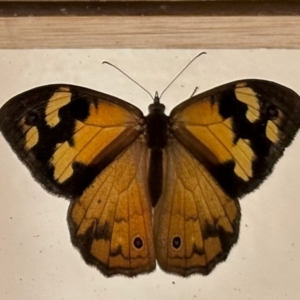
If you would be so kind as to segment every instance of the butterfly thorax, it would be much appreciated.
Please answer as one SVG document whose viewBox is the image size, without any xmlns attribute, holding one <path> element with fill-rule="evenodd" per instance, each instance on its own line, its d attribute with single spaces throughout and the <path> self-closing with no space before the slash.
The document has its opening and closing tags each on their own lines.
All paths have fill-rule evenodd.
<svg viewBox="0 0 300 300">
<path fill-rule="evenodd" d="M 149 114 L 145 117 L 146 131 L 146 137 L 147 145 L 150 150 L 149 172 L 148 175 L 148 185 L 151 199 L 153 207 L 157 204 L 162 191 L 163 169 L 163 148 L 167 145 L 168 133 L 169 121 L 169 117 L 164 114 L 165 106 L 159 102 L 159 98 L 156 93 L 154 100 L 154 104 L 149 105 Z"/>
<path fill-rule="evenodd" d="M 164 110 L 165 112 L 165 106 L 159 102 L 159 98 L 155 96 L 153 104 L 149 105 L 149 114 L 145 117 L 146 129 L 146 136 L 147 144 L 150 149 L 161 149 L 165 147 L 167 142 L 168 128 L 169 118 L 165 115 Z"/>
</svg>

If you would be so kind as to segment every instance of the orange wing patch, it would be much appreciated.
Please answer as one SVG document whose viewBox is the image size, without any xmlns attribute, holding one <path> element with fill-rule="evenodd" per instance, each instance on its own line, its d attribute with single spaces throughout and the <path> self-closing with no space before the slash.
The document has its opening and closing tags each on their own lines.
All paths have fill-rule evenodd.
<svg viewBox="0 0 300 300">
<path fill-rule="evenodd" d="M 25 134 L 25 142 L 26 140 L 24 147 L 26 151 L 28 151 L 35 146 L 38 142 L 39 138 L 39 134 L 38 130 L 36 126 L 33 126 L 31 127 L 25 124 L 24 120 L 20 121 L 23 123 L 22 127 Z"/>
<path fill-rule="evenodd" d="M 54 168 L 54 179 L 61 184 L 67 180 L 73 175 L 74 169 L 74 163 L 79 163 L 87 165 L 99 162 L 98 156 L 127 130 L 126 136 L 132 141 L 136 138 L 139 133 L 139 129 L 131 129 L 139 123 L 137 117 L 129 111 L 121 106 L 107 101 L 89 102 L 88 115 L 83 121 L 76 120 L 74 126 L 74 131 L 71 142 L 68 140 L 63 143 L 57 143 L 53 154 L 50 163 Z M 68 88 L 60 88 L 49 100 L 46 110 L 46 121 L 49 126 L 54 127 L 58 125 L 60 121 L 59 114 L 59 109 L 70 103 L 72 94 Z M 29 145 L 32 146 L 34 141 L 30 133 Z"/>
<path fill-rule="evenodd" d="M 164 271 L 186 276 L 196 272 L 208 274 L 220 260 L 225 260 L 230 249 L 237 239 L 240 215 L 240 208 L 237 200 L 229 198 L 221 189 L 209 173 L 185 148 L 175 141 L 171 141 L 165 151 L 166 165 L 166 176 L 164 182 L 164 190 L 161 198 L 155 210 L 154 228 L 155 246 L 158 263 Z"/>
<path fill-rule="evenodd" d="M 72 94 L 71 93 L 69 88 L 67 87 L 60 87 L 57 92 L 55 92 L 51 98 L 48 101 L 45 112 L 46 118 L 45 118 L 47 123 L 50 127 L 54 127 L 55 126 L 60 122 L 59 111 L 60 108 L 70 103 Z"/>
<path fill-rule="evenodd" d="M 125 126 L 137 126 L 139 120 L 136 115 L 132 114 L 128 109 L 126 109 L 119 105 L 107 101 L 103 101 L 99 103 L 92 103 L 89 110 L 89 117 L 83 122 L 88 125 L 93 125 L 102 127 Z"/>
<path fill-rule="evenodd" d="M 88 126 L 78 121 L 75 126 L 75 131 L 73 137 L 73 143 L 71 144 L 67 141 L 61 144 L 57 144 L 56 149 L 52 156 L 51 163 L 54 168 L 54 177 L 58 182 L 62 183 L 72 176 L 73 172 L 73 167 L 75 162 L 81 163 L 85 165 L 89 165 L 95 160 L 98 155 L 126 130 L 125 126 L 105 128 L 96 126 Z"/>
<path fill-rule="evenodd" d="M 233 127 L 232 118 L 225 119 L 220 115 L 217 103 L 211 105 L 209 101 L 204 100 L 188 107 L 186 111 L 183 111 L 176 120 L 176 124 L 179 128 L 178 131 L 183 128 L 188 130 L 192 134 L 196 141 L 194 142 L 204 146 L 201 148 L 211 155 L 203 154 L 215 164 L 222 164 L 231 161 L 235 161 L 234 173 L 245 181 L 248 181 L 252 176 L 252 162 L 255 158 L 255 155 L 247 139 L 239 139 L 236 143 Z M 204 116 L 200 118 L 197 125 L 197 115 L 204 114 Z M 191 119 L 190 116 L 188 112 L 192 113 Z M 193 110 L 194 106 L 196 106 L 195 112 Z"/>
<path fill-rule="evenodd" d="M 252 178 L 252 162 L 255 158 L 253 151 L 249 145 L 248 141 L 244 139 L 239 139 L 237 143 L 234 142 L 235 138 L 235 135 L 232 128 L 232 120 L 229 118 L 217 123 L 213 123 L 204 127 L 186 125 L 186 128 L 208 149 L 214 154 L 217 159 L 218 163 L 224 163 L 228 161 L 232 160 L 236 162 L 234 169 L 235 174 L 247 182 L 251 176 Z"/>
<path fill-rule="evenodd" d="M 136 141 L 107 167 L 100 174 L 77 201 L 70 207 L 68 220 L 70 225 L 72 241 L 78 247 L 86 261 L 95 265 L 108 276 L 116 274 L 124 274 L 129 276 L 152 271 L 155 267 L 155 261 L 153 245 L 151 218 L 151 207 L 148 194 L 145 188 L 147 182 L 145 173 L 147 152 L 144 142 Z"/>
</svg>

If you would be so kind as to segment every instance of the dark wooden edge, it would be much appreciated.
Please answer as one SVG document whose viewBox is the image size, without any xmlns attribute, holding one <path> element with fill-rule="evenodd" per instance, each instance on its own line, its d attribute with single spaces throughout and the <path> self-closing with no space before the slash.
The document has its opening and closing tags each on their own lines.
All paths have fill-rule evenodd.
<svg viewBox="0 0 300 300">
<path fill-rule="evenodd" d="M 35 1 L 24 2 L 18 1 L 0 2 L 0 17 L 15 17 L 34 16 L 38 17 L 45 16 L 196 16 L 289 16 L 300 15 L 300 1 L 293 1 L 110 1 L 106 2 L 92 1 L 77 1 L 73 2 L 67 1 L 49 1 L 45 2 Z"/>
</svg>

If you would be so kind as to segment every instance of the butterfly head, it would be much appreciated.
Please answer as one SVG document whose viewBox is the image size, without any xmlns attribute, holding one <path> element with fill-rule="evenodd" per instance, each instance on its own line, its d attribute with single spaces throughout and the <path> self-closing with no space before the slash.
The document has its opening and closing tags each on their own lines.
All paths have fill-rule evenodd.
<svg viewBox="0 0 300 300">
<path fill-rule="evenodd" d="M 154 97 L 153 99 L 153 103 L 149 105 L 148 110 L 149 110 L 149 114 L 154 113 L 160 113 L 164 114 L 165 110 L 165 104 L 164 106 L 161 102 L 160 104 L 160 98 L 158 94 L 158 92 L 156 92 Z"/>
</svg>

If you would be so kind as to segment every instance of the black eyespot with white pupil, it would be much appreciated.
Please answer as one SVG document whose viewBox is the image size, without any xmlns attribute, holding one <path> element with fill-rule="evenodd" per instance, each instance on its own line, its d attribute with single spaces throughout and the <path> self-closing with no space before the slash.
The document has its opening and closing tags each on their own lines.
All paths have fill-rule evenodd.
<svg viewBox="0 0 300 300">
<path fill-rule="evenodd" d="M 39 120 L 39 116 L 37 112 L 31 111 L 33 112 L 28 113 L 25 118 L 25 124 L 30 126 L 34 126 L 37 125 L 37 124 Z"/>
<path fill-rule="evenodd" d="M 177 250 L 179 249 L 182 243 L 181 237 L 177 236 L 175 236 L 174 238 L 173 236 L 172 243 L 172 247 Z"/>
<path fill-rule="evenodd" d="M 274 106 L 272 105 L 268 107 L 267 111 L 267 115 L 269 120 L 273 120 L 277 119 L 279 114 L 278 109 Z"/>
<path fill-rule="evenodd" d="M 134 249 L 135 247 L 138 251 L 139 250 L 143 247 L 144 243 L 142 238 L 139 236 L 137 236 L 133 238 L 133 243 Z"/>
</svg>

